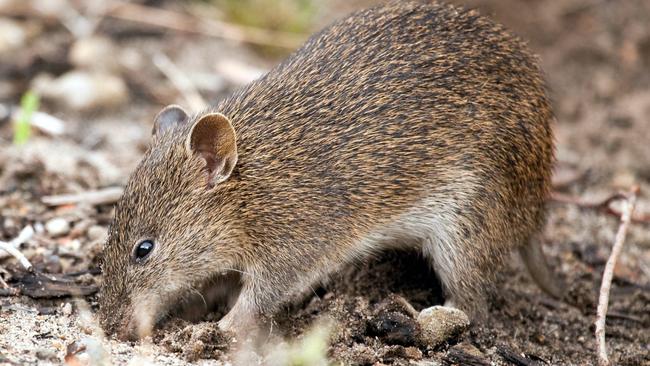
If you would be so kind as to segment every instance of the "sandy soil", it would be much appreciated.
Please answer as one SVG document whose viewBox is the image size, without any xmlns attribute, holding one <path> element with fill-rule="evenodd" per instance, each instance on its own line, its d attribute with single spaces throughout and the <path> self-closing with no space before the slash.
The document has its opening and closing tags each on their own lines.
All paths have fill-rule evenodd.
<svg viewBox="0 0 650 366">
<path fill-rule="evenodd" d="M 595 363 L 594 316 L 599 283 L 619 221 L 613 216 L 552 201 L 544 238 L 552 266 L 567 282 L 569 295 L 566 302 L 553 301 L 533 285 L 515 258 L 491 296 L 487 319 L 438 349 L 423 347 L 408 337 L 398 337 L 377 325 L 399 295 L 419 310 L 443 302 L 438 285 L 425 263 L 413 253 L 389 253 L 365 263 L 353 264 L 316 290 L 316 294 L 287 307 L 277 318 L 276 336 L 299 337 L 325 316 L 336 321 L 328 352 L 329 359 L 347 364 L 442 365 L 458 364 L 491 365 L 590 365 Z M 128 104 L 85 112 L 62 108 L 56 102 L 44 100 L 41 109 L 66 121 L 66 133 L 57 137 L 39 133 L 20 149 L 11 144 L 12 129 L 7 122 L 0 123 L 0 240 L 11 240 L 29 223 L 37 233 L 21 250 L 42 273 L 77 273 L 70 281 L 86 286 L 97 286 L 101 276 L 96 271 L 111 212 L 111 205 L 68 205 L 50 208 L 41 202 L 42 196 L 122 185 L 148 144 L 151 119 L 164 103 L 185 103 L 168 80 L 149 63 L 154 54 L 162 50 L 192 78 L 199 79 L 211 74 L 219 87 L 199 87 L 202 94 L 213 102 L 235 88 L 242 80 L 223 73 L 234 69 L 214 67 L 222 60 L 244 67 L 243 78 L 255 72 L 249 68 L 266 69 L 276 62 L 260 56 L 247 46 L 196 36 L 184 35 L 112 20 L 102 23 L 97 32 L 108 36 L 119 49 L 140 59 L 138 76 L 122 73 L 130 91 Z M 558 174 L 580 174 L 558 189 L 563 193 L 595 200 L 638 183 L 642 189 L 638 210 L 650 213 L 650 118 L 650 3 L 644 0 L 613 1 L 585 0 L 477 1 L 457 2 L 477 7 L 530 41 L 547 74 L 557 116 Z M 211 319 L 194 325 L 175 319 L 150 339 L 136 344 L 103 339 L 91 316 L 96 307 L 95 295 L 85 296 L 82 303 L 72 298 L 39 299 L 23 296 L 0 296 L 0 364 L 98 364 L 102 363 L 211 364 L 231 363 L 240 359 L 227 351 L 233 347 Z M 622 256 L 616 269 L 607 324 L 607 340 L 611 358 L 617 365 L 650 365 L 650 224 L 633 224 Z M 0 59 L 0 103 L 14 106 L 27 85 L 42 71 L 60 75 L 73 67 L 61 51 L 51 50 L 53 44 L 66 51 L 70 46 L 69 34 L 61 26 L 44 22 L 38 36 L 14 56 Z M 21 271 L 13 259 L 0 259 L 0 275 L 11 287 L 21 287 Z M 71 227 L 58 235 L 47 229 L 49 220 L 62 217 Z M 336 2 L 328 17 L 358 6 L 357 2 Z M 397 329 L 408 326 L 409 313 L 398 306 L 392 311 L 404 315 L 394 325 Z"/>
</svg>

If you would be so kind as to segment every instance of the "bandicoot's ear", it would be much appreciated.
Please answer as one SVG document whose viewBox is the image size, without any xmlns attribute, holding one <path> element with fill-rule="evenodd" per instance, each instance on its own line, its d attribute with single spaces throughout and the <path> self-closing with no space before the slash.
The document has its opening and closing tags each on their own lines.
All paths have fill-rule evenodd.
<svg viewBox="0 0 650 366">
<path fill-rule="evenodd" d="M 235 132 L 228 118 L 219 113 L 210 113 L 199 118 L 192 127 L 186 142 L 187 151 L 191 154 L 202 157 L 206 164 L 205 168 L 208 175 L 208 184 L 211 187 L 228 179 L 234 168 L 238 159 Z"/>
<path fill-rule="evenodd" d="M 154 119 L 154 125 L 152 131 L 153 135 L 160 135 L 166 130 L 187 120 L 188 119 L 188 115 L 183 108 L 177 105 L 169 105 L 161 110 Z"/>
</svg>

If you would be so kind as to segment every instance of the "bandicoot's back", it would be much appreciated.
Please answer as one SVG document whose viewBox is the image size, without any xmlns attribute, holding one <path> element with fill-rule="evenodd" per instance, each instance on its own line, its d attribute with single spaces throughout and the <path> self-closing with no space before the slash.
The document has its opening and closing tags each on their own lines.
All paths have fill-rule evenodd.
<svg viewBox="0 0 650 366">
<path fill-rule="evenodd" d="M 300 226 L 287 225 L 285 234 L 302 243 L 313 241 L 314 250 L 322 250 L 322 238 L 357 248 L 361 237 L 398 230 L 400 236 L 434 236 L 433 241 L 446 242 L 441 248 L 427 251 L 448 290 L 473 300 L 498 263 L 512 248 L 525 245 L 542 224 L 553 159 L 552 133 L 549 125 L 553 118 L 540 69 L 524 44 L 495 23 L 449 5 L 400 4 L 364 11 L 316 35 L 295 55 L 266 76 L 220 104 L 216 109 L 231 119 L 237 132 L 240 155 L 251 157 L 251 166 L 241 160 L 242 186 L 237 196 L 250 189 L 260 201 L 245 215 L 246 225 L 263 231 L 299 219 Z M 416 215 L 417 219 L 409 220 L 413 210 L 426 210 Z"/>
</svg>

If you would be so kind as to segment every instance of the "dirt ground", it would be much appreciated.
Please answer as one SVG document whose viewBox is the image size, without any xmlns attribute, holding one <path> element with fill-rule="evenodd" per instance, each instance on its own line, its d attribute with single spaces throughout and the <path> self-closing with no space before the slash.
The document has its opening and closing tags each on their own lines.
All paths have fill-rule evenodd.
<svg viewBox="0 0 650 366">
<path fill-rule="evenodd" d="M 89 64 L 68 57 L 75 42 L 67 26 L 44 16 L 31 16 L 23 10 L 11 9 L 13 16 L 3 16 L 0 1 L 0 20 L 10 20 L 26 31 L 24 44 L 9 51 L 0 49 L 0 240 L 11 241 L 29 224 L 36 232 L 20 249 L 40 273 L 55 274 L 85 295 L 79 299 L 41 291 L 44 279 L 25 274 L 13 258 L 0 257 L 0 276 L 11 288 L 0 287 L 0 364 L 182 364 L 221 364 L 242 361 L 230 351 L 233 347 L 211 319 L 194 325 L 176 319 L 139 344 L 104 339 L 92 318 L 100 277 L 98 264 L 111 216 L 112 204 L 76 204 L 48 205 L 42 202 L 45 196 L 122 186 L 149 142 L 152 116 L 166 103 L 187 104 L 167 75 L 152 63 L 163 52 L 193 83 L 204 98 L 213 102 L 275 64 L 278 57 L 247 45 L 216 38 L 187 34 L 109 17 L 98 24 L 95 33 L 108 38 L 114 50 Z M 399 330 L 408 328 L 411 318 L 395 299 L 401 296 L 418 310 L 443 302 L 434 274 L 416 254 L 390 253 L 346 268 L 304 300 L 287 307 L 276 319 L 278 336 L 299 337 L 325 317 L 335 320 L 327 355 L 332 362 L 367 365 L 589 365 L 597 363 L 594 327 L 596 301 L 601 277 L 619 221 L 615 216 L 569 204 L 549 201 L 549 220 L 544 232 L 545 249 L 554 268 L 566 281 L 569 294 L 565 302 L 556 301 L 540 292 L 515 258 L 490 298 L 487 318 L 439 348 L 424 347 Z M 650 36 L 650 2 L 643 0 L 611 1 L 595 0 L 480 0 L 454 2 L 477 8 L 529 41 L 546 71 L 557 117 L 557 192 L 596 201 L 637 184 L 642 188 L 637 211 L 650 213 Z M 615 273 L 607 322 L 607 342 L 611 359 L 618 365 L 650 365 L 650 224 L 633 223 Z M 83 109 L 67 105 L 55 96 L 42 98 L 39 110 L 62 119 L 66 130 L 61 134 L 36 131 L 25 145 L 12 144 L 13 130 L 6 112 L 28 88 L 36 89 L 45 72 L 56 78 L 72 70 L 100 68 L 123 81 L 127 95 Z M 334 1 L 323 7 L 320 24 L 371 1 Z M 148 1 L 166 10 L 181 11 L 177 3 Z M 399 316 L 388 319 L 386 309 Z"/>
</svg>

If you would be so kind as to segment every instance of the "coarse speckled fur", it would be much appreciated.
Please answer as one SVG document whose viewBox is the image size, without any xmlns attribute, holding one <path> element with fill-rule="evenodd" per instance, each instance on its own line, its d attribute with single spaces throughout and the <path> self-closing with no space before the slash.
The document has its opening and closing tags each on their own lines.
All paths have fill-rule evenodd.
<svg viewBox="0 0 650 366">
<path fill-rule="evenodd" d="M 351 261 L 390 247 L 420 248 L 430 260 L 451 303 L 474 314 L 481 311 L 484 291 L 513 248 L 540 255 L 539 248 L 527 249 L 544 222 L 544 203 L 549 190 L 553 159 L 552 114 L 540 69 L 525 44 L 498 25 L 472 11 L 437 3 L 395 3 L 355 13 L 311 37 L 305 45 L 279 66 L 209 110 L 157 131 L 150 148 L 132 175 L 117 208 L 105 251 L 100 316 L 105 330 L 125 336 L 145 332 L 180 301 L 229 270 L 242 271 L 241 291 L 231 311 L 219 322 L 225 328 L 240 329 L 277 310 L 284 301 Z M 229 178 L 213 187 L 206 181 L 205 160 L 185 147 L 190 130 L 197 120 L 211 112 L 221 113 L 231 121 L 236 135 L 237 164 Z M 156 248 L 145 264 L 131 261 L 134 244 L 146 238 L 155 240 Z"/>
</svg>

